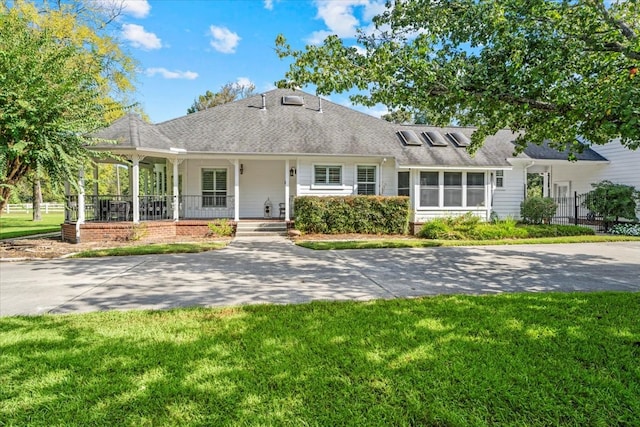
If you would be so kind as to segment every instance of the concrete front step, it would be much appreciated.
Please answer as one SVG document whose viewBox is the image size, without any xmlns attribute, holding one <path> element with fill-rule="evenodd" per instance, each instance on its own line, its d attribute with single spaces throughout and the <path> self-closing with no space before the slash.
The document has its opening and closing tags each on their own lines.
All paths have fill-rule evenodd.
<svg viewBox="0 0 640 427">
<path fill-rule="evenodd" d="M 277 221 L 241 221 L 237 223 L 236 236 L 287 236 L 287 227 L 285 222 Z"/>
</svg>

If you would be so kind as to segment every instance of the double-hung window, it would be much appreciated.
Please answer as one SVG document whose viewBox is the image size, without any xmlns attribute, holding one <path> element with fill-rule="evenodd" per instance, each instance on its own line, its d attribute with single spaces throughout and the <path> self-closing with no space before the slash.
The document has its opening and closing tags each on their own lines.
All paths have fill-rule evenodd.
<svg viewBox="0 0 640 427">
<path fill-rule="evenodd" d="M 481 206 L 485 206 L 485 174 L 482 172 L 468 172 L 466 182 L 467 180 L 467 203 L 466 203 L 468 207 Z"/>
<path fill-rule="evenodd" d="M 420 172 L 420 206 L 435 207 L 439 206 L 439 172 Z"/>
<path fill-rule="evenodd" d="M 406 171 L 398 171 L 398 196 L 410 196 L 410 172 Z"/>
<path fill-rule="evenodd" d="M 444 206 L 446 207 L 453 206 L 457 207 L 462 206 L 462 172 L 444 172 Z"/>
<path fill-rule="evenodd" d="M 227 169 L 202 169 L 202 207 L 227 207 Z"/>
<path fill-rule="evenodd" d="M 342 167 L 333 165 L 314 165 L 314 185 L 342 185 Z"/>
<path fill-rule="evenodd" d="M 495 173 L 495 184 L 496 188 L 503 188 L 504 184 L 504 171 L 502 170 L 497 170 Z"/>
<path fill-rule="evenodd" d="M 357 166 L 357 195 L 376 195 L 376 185 L 377 173 L 376 166 Z"/>
</svg>

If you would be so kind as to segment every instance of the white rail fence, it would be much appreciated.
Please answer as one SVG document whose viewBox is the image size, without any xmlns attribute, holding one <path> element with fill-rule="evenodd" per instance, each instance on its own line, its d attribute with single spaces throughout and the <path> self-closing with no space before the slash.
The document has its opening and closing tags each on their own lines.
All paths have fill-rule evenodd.
<svg viewBox="0 0 640 427">
<path fill-rule="evenodd" d="M 7 204 L 3 212 L 9 214 L 12 213 L 31 213 L 33 210 L 33 205 L 30 203 L 22 203 L 18 204 Z M 45 213 L 58 212 L 65 212 L 65 207 L 64 203 L 41 203 L 41 212 Z"/>
</svg>

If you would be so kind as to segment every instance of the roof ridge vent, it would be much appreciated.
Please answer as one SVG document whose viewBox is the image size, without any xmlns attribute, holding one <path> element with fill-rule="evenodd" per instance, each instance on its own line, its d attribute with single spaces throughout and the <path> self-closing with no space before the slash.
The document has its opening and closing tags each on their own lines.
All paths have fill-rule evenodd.
<svg viewBox="0 0 640 427">
<path fill-rule="evenodd" d="M 438 147 L 442 147 L 447 146 L 449 145 L 444 138 L 440 132 L 436 131 L 425 131 L 427 132 L 422 132 L 423 137 L 429 142 L 431 146 Z"/>
<path fill-rule="evenodd" d="M 401 130 L 397 132 L 399 133 L 398 134 L 405 146 L 422 146 L 423 144 L 419 137 L 418 137 L 414 131 L 410 130 Z"/>
<path fill-rule="evenodd" d="M 304 100 L 303 96 L 295 95 L 286 95 L 282 97 L 282 105 L 304 106 Z"/>
<path fill-rule="evenodd" d="M 466 135 L 461 132 L 452 132 L 448 133 L 449 138 L 454 142 L 457 147 L 467 147 L 470 145 L 471 141 Z"/>
</svg>

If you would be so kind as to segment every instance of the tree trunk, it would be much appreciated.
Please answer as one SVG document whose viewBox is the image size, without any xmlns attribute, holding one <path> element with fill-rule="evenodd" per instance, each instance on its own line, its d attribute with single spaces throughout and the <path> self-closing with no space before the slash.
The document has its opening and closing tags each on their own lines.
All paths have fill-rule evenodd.
<svg viewBox="0 0 640 427">
<path fill-rule="evenodd" d="M 40 180 L 37 178 L 35 178 L 33 184 L 33 222 L 42 221 L 41 209 L 42 201 L 42 194 Z"/>
<path fill-rule="evenodd" d="M 10 202 L 9 201 L 11 194 L 11 187 L 7 186 L 0 186 L 0 215 L 5 212 L 6 205 Z"/>
</svg>

